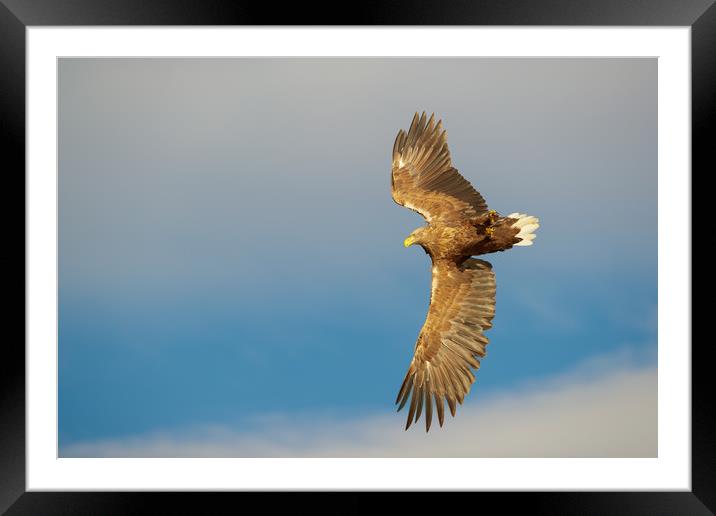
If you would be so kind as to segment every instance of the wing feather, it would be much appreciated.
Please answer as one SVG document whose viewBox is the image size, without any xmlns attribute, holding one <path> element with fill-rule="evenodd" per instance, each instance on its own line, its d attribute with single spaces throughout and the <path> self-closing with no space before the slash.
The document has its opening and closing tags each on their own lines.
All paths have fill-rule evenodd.
<svg viewBox="0 0 716 516">
<path fill-rule="evenodd" d="M 439 392 L 434 392 L 433 394 L 438 415 L 438 421 L 440 426 L 442 427 L 444 422 L 444 394 L 440 394 Z"/>
<path fill-rule="evenodd" d="M 421 116 L 416 112 L 408 132 L 400 130 L 394 143 L 391 183 L 393 199 L 399 204 L 407 207 L 423 215 L 429 221 L 438 220 L 446 222 L 475 216 L 487 212 L 487 204 L 481 195 L 452 165 L 446 134 L 441 121 L 435 122 L 433 113 L 428 120 L 424 111 Z"/>
<path fill-rule="evenodd" d="M 426 431 L 430 429 L 433 414 L 432 397 L 434 400 L 440 426 L 444 423 L 444 403 L 446 402 L 453 417 L 456 412 L 456 402 L 462 404 L 475 380 L 474 370 L 479 369 L 481 359 L 485 356 L 488 340 L 482 332 L 490 327 L 494 315 L 495 283 L 491 265 L 484 260 L 470 259 L 460 265 L 440 262 L 433 267 L 433 283 L 438 285 L 431 294 L 431 301 L 426 320 L 418 337 L 413 358 L 396 399 L 399 411 L 411 399 L 406 429 L 419 420 L 424 408 Z"/>
<path fill-rule="evenodd" d="M 424 390 L 425 415 L 426 427 L 426 432 L 428 432 L 430 428 L 432 419 L 432 405 L 431 398 L 432 394 L 431 389 L 426 387 Z"/>
</svg>

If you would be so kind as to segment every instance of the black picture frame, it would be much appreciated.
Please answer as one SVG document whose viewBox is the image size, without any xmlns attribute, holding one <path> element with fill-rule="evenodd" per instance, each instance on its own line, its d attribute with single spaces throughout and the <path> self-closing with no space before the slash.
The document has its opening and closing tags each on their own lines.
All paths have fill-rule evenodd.
<svg viewBox="0 0 716 516">
<path fill-rule="evenodd" d="M 711 136 L 716 119 L 716 7 L 713 0 L 508 0 L 397 1 L 352 3 L 344 7 L 299 2 L 278 8 L 270 3 L 210 0 L 0 0 L 0 138 L 7 145 L 3 156 L 5 179 L 16 179 L 20 184 L 7 187 L 6 200 L 25 191 L 25 30 L 27 26 L 130 25 L 434 25 L 691 26 L 692 35 L 692 170 L 705 175 L 713 169 Z M 25 492 L 25 339 L 12 337 L 5 340 L 0 366 L 0 514 L 131 514 L 153 512 L 148 502 L 159 502 L 162 506 L 161 514 L 208 514 L 237 511 L 237 497 L 254 498 L 261 496 L 263 500 L 244 500 L 240 503 L 266 503 L 259 493 L 135 493 Z M 692 492 L 472 493 L 467 501 L 476 509 L 486 503 L 498 503 L 502 511 L 528 510 L 532 514 L 713 514 L 716 509 L 716 432 L 709 416 L 714 382 L 710 362 L 705 358 L 710 342 L 705 340 L 692 346 Z M 376 494 L 352 494 L 341 503 L 342 511 L 326 506 L 326 512 L 366 512 L 372 510 Z M 302 494 L 289 495 L 295 510 L 306 497 Z M 11 203 L 5 202 L 6 221 L 15 221 L 16 211 L 10 215 Z M 23 268 L 25 263 L 25 230 L 23 226 Z M 7 318 L 8 322 L 19 325 L 22 318 Z M 21 276 L 5 270 L 11 281 Z M 306 501 L 314 511 L 322 507 Z"/>
</svg>

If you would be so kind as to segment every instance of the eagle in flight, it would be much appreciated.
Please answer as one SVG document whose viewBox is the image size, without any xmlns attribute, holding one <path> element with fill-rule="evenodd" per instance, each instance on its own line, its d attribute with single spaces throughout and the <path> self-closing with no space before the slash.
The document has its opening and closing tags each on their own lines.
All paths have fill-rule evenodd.
<svg viewBox="0 0 716 516">
<path fill-rule="evenodd" d="M 509 249 L 514 246 L 532 245 L 539 222 L 536 217 L 518 213 L 502 216 L 493 210 L 489 210 L 483 197 L 453 166 L 441 120 L 435 123 L 433 114 L 428 120 L 424 112 L 415 114 L 408 132 L 400 130 L 394 143 L 392 161 L 392 197 L 395 202 L 417 212 L 425 218 L 428 224 L 413 231 L 404 241 L 405 248 L 418 243 L 432 260 L 432 280 L 429 310 L 415 345 L 413 357 L 397 397 L 398 412 L 410 401 L 406 430 L 425 413 L 426 432 L 430 429 L 433 412 L 433 397 L 440 427 L 444 421 L 444 400 L 455 417 L 456 403 L 462 403 L 475 379 L 472 369 L 477 370 L 485 354 L 488 341 L 483 332 L 492 326 L 495 301 L 495 280 L 490 263 L 471 257 Z"/>
</svg>

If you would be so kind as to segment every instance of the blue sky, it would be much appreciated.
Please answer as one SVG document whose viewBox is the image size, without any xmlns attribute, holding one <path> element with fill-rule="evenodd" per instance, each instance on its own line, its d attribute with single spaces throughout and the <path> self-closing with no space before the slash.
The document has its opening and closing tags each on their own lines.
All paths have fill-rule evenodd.
<svg viewBox="0 0 716 516">
<path fill-rule="evenodd" d="M 277 425 L 309 429 L 312 421 L 330 421 L 335 432 L 386 416 L 401 431 L 404 417 L 391 411 L 428 305 L 430 276 L 429 260 L 419 248 L 404 249 L 401 240 L 424 220 L 392 202 L 389 187 L 390 150 L 397 130 L 408 126 L 415 110 L 433 111 L 444 120 L 455 165 L 481 191 L 491 207 L 503 213 L 521 211 L 541 218 L 536 245 L 488 256 L 497 276 L 497 307 L 487 355 L 464 410 L 479 415 L 480 408 L 536 382 L 556 397 L 576 387 L 573 372 L 591 363 L 602 364 L 588 376 L 601 386 L 611 373 L 644 380 L 648 388 L 633 388 L 635 406 L 655 404 L 655 371 L 656 345 L 657 202 L 656 59 L 261 59 L 61 59 L 59 66 L 59 454 L 72 454 L 93 443 L 133 441 L 157 434 L 175 436 L 213 427 L 242 436 L 267 435 Z M 469 431 L 472 418 L 459 416 L 446 424 Z M 284 454 L 308 453 L 300 440 L 280 451 Z M 656 435 L 655 421 L 644 415 L 643 432 Z M 155 454 L 149 446 L 132 453 Z"/>
</svg>

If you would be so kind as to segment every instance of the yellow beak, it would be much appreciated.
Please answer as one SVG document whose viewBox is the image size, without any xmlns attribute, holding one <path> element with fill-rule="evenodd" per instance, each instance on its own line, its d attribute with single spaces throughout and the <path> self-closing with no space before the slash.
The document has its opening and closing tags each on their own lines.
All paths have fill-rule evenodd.
<svg viewBox="0 0 716 516">
<path fill-rule="evenodd" d="M 406 248 L 410 246 L 414 243 L 414 237 L 412 236 L 408 236 L 404 241 L 403 243 Z"/>
</svg>

